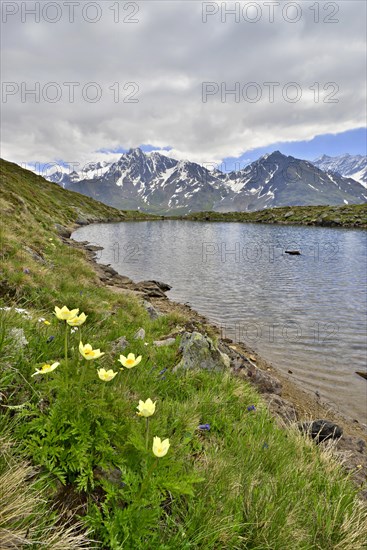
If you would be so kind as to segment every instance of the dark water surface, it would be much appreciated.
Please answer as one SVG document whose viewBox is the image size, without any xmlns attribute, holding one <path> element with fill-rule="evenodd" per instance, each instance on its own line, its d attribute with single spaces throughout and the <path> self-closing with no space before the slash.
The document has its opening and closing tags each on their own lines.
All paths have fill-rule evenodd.
<svg viewBox="0 0 367 550">
<path fill-rule="evenodd" d="M 166 281 L 174 288 L 167 295 L 174 300 L 187 303 L 221 327 L 223 336 L 244 342 L 285 373 L 292 369 L 291 377 L 308 390 L 320 392 L 322 398 L 345 414 L 363 422 L 367 422 L 367 382 L 354 372 L 366 369 L 366 281 L 367 263 L 366 232 L 358 230 L 311 227 L 231 223 L 206 223 L 175 221 L 156 221 L 152 222 L 128 222 L 112 224 L 98 224 L 78 229 L 73 235 L 73 239 L 103 246 L 104 250 L 99 253 L 99 261 L 105 264 L 109 263 L 120 273 L 137 281 L 151 279 Z M 283 252 L 288 249 L 301 249 L 301 256 L 289 256 Z"/>
</svg>

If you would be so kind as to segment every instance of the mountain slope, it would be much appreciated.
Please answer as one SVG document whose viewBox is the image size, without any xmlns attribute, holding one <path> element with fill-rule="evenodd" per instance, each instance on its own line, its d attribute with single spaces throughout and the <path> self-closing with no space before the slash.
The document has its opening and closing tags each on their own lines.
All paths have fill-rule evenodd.
<svg viewBox="0 0 367 550">
<path fill-rule="evenodd" d="M 138 209 L 150 212 L 167 212 L 174 209 L 178 212 L 193 211 L 198 211 L 212 208 L 213 204 L 229 193 L 227 188 L 213 176 L 208 170 L 197 164 L 185 161 L 179 161 L 155 152 L 150 155 L 145 154 L 139 149 L 132 149 L 127 153 L 122 155 L 118 162 L 111 165 L 104 175 L 94 178 L 81 180 L 71 174 L 70 181 L 65 185 L 68 189 L 82 193 L 113 206 L 121 208 Z M 219 182 L 219 188 L 215 187 Z"/>
<path fill-rule="evenodd" d="M 346 177 L 352 178 L 367 188 L 367 156 L 346 154 L 341 156 L 332 157 L 324 155 L 314 160 L 313 164 L 322 170 L 328 172 L 333 172 Z"/>
<path fill-rule="evenodd" d="M 24 169 L 15 164 L 0 159 L 0 175 L 1 179 L 0 192 L 0 214 L 4 225 L 8 229 L 17 226 L 17 231 L 26 236 L 35 223 L 40 223 L 43 227 L 52 226 L 56 223 L 69 227 L 75 223 L 85 223 L 109 219 L 122 220 L 135 216 L 143 217 L 143 214 L 128 212 L 123 212 L 77 193 L 73 193 L 36 175 L 32 172 Z M 22 224 L 18 223 L 21 218 Z"/>
<path fill-rule="evenodd" d="M 269 155 L 265 155 L 242 170 L 226 174 L 217 170 L 211 171 L 200 165 L 187 161 L 178 161 L 157 152 L 146 154 L 138 148 L 127 151 L 117 162 L 107 165 L 94 164 L 86 166 L 82 173 L 54 173 L 51 179 L 71 190 L 87 195 L 112 206 L 120 208 L 139 209 L 146 212 L 182 214 L 207 210 L 220 211 L 250 211 L 279 206 L 296 205 L 330 205 L 362 203 L 367 200 L 367 192 L 359 183 L 352 179 L 343 177 L 337 174 L 327 174 L 307 161 L 284 155 L 277 151 Z"/>
<path fill-rule="evenodd" d="M 337 174 L 328 174 L 316 167 L 310 162 L 281 154 L 278 150 L 273 153 L 262 157 L 239 172 L 231 172 L 224 181 L 235 191 L 235 196 L 223 199 L 220 203 L 215 205 L 214 210 L 223 212 L 228 211 L 249 211 L 272 207 L 289 206 L 354 204 L 361 204 L 367 200 L 367 193 L 361 185 L 352 179 L 343 177 Z"/>
</svg>

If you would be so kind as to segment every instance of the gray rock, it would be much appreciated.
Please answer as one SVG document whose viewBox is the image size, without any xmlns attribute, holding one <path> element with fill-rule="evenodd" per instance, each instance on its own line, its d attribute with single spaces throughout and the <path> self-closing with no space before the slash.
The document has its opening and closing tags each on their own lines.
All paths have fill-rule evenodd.
<svg viewBox="0 0 367 550">
<path fill-rule="evenodd" d="M 54 224 L 54 225 L 57 232 L 59 236 L 66 238 L 69 238 L 71 235 L 71 231 L 65 227 L 57 223 Z"/>
<path fill-rule="evenodd" d="M 287 212 L 284 216 L 284 218 L 288 218 L 294 215 L 294 211 L 291 211 Z"/>
<path fill-rule="evenodd" d="M 90 223 L 88 218 L 79 216 L 76 220 L 75 222 L 76 224 L 81 226 L 88 225 Z"/>
<path fill-rule="evenodd" d="M 294 422 L 298 420 L 298 414 L 293 404 L 275 394 L 264 394 L 263 399 L 267 402 L 272 413 L 274 413 L 282 418 L 286 423 L 290 423 Z"/>
<path fill-rule="evenodd" d="M 146 297 L 157 298 L 166 298 L 165 291 L 170 289 L 169 285 L 164 285 L 166 284 L 153 281 L 143 281 L 136 284 L 136 288 L 138 291 L 143 292 Z"/>
<path fill-rule="evenodd" d="M 181 360 L 174 369 L 174 372 L 181 368 L 186 369 L 204 369 L 212 371 L 222 371 L 230 367 L 230 360 L 227 354 L 221 352 L 211 339 L 197 332 L 190 333 L 185 332 L 182 337 L 179 350 L 182 354 Z"/>
<path fill-rule="evenodd" d="M 153 320 L 156 320 L 158 317 L 162 315 L 152 304 L 146 301 L 143 302 L 144 307 L 148 313 L 149 317 Z"/>
<path fill-rule="evenodd" d="M 154 340 L 153 344 L 158 347 L 167 346 L 173 345 L 175 342 L 176 341 L 175 338 L 166 338 L 168 339 L 155 341 Z"/>
<path fill-rule="evenodd" d="M 326 440 L 331 439 L 338 439 L 342 436 L 343 432 L 342 428 L 336 424 L 326 420 L 321 419 L 310 422 L 305 422 L 300 424 L 299 427 L 300 431 L 308 435 L 314 439 L 316 443 L 319 443 Z"/>
<path fill-rule="evenodd" d="M 116 352 L 118 351 L 122 351 L 130 345 L 125 336 L 121 336 L 112 343 L 112 350 Z"/>
<path fill-rule="evenodd" d="M 47 263 L 45 259 L 37 252 L 31 248 L 27 246 L 24 246 L 24 250 L 31 255 L 32 258 L 43 265 L 47 265 Z"/>
<path fill-rule="evenodd" d="M 96 245 L 90 244 L 86 245 L 85 248 L 89 251 L 95 252 L 96 251 L 100 251 L 104 249 L 104 247 Z"/>
<path fill-rule="evenodd" d="M 250 364 L 246 370 L 246 374 L 249 381 L 256 385 L 260 393 L 267 393 L 272 394 L 281 395 L 282 390 L 282 386 L 279 380 L 263 371 L 254 365 Z"/>
<path fill-rule="evenodd" d="M 159 288 L 163 291 L 168 291 L 172 289 L 172 288 L 169 284 L 159 281 L 155 281 L 153 280 L 149 282 L 151 282 L 153 283 Z"/>
<path fill-rule="evenodd" d="M 112 468 L 109 470 L 104 470 L 102 467 L 98 466 L 93 471 L 95 479 L 100 480 L 106 480 L 120 487 L 123 488 L 127 485 L 122 481 L 122 471 L 117 468 Z"/>
<path fill-rule="evenodd" d="M 110 264 L 104 265 L 105 264 L 100 264 L 101 269 L 106 273 L 112 276 L 114 276 L 118 275 L 118 273 L 115 269 L 110 266 Z"/>
<path fill-rule="evenodd" d="M 140 339 L 144 340 L 145 338 L 145 333 L 146 335 L 144 328 L 141 328 L 135 333 L 134 338 L 136 340 Z"/>
</svg>

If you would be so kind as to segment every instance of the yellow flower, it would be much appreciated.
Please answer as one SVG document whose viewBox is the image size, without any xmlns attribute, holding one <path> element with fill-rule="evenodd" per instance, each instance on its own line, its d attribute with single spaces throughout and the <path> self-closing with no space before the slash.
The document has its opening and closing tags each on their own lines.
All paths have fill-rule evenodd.
<svg viewBox="0 0 367 550">
<path fill-rule="evenodd" d="M 47 326 L 51 325 L 51 324 L 48 320 L 44 320 L 43 323 Z"/>
<path fill-rule="evenodd" d="M 127 357 L 123 356 L 125 355 L 120 355 L 119 362 L 123 365 L 121 366 L 125 367 L 129 369 L 132 368 L 136 366 L 141 362 L 142 356 L 138 356 L 136 359 L 134 353 L 129 353 Z"/>
<path fill-rule="evenodd" d="M 87 317 L 84 312 L 79 315 L 67 320 L 67 322 L 70 326 L 74 327 L 76 326 L 80 326 L 85 322 Z"/>
<path fill-rule="evenodd" d="M 100 349 L 93 350 L 91 345 L 89 344 L 83 345 L 82 341 L 81 343 L 80 341 L 79 347 L 79 351 L 83 357 L 87 360 L 92 360 L 97 359 L 104 355 L 104 352 L 101 352 Z"/>
<path fill-rule="evenodd" d="M 104 381 L 111 381 L 118 373 L 113 371 L 112 369 L 111 369 L 107 371 L 106 370 L 102 368 L 97 371 L 99 378 Z"/>
<path fill-rule="evenodd" d="M 40 368 L 42 369 L 36 369 L 36 372 L 32 374 L 32 377 L 36 375 L 42 374 L 46 374 L 53 371 L 54 370 L 58 367 L 60 363 L 58 362 L 56 362 L 51 365 L 49 364 L 45 364 Z"/>
<path fill-rule="evenodd" d="M 152 450 L 155 456 L 160 457 L 164 457 L 167 453 L 170 446 L 169 439 L 166 439 L 162 441 L 159 437 L 155 436 L 153 439 L 153 445 Z"/>
<path fill-rule="evenodd" d="M 60 320 L 69 320 L 73 318 L 79 313 L 79 309 L 76 309 L 70 310 L 65 306 L 64 305 L 61 309 L 56 306 L 55 309 L 55 313 L 56 317 Z"/>
<path fill-rule="evenodd" d="M 144 403 L 142 400 L 139 400 L 139 405 L 137 406 L 138 410 L 137 414 L 140 416 L 147 417 L 151 416 L 154 414 L 156 405 L 152 401 L 149 397 Z"/>
</svg>

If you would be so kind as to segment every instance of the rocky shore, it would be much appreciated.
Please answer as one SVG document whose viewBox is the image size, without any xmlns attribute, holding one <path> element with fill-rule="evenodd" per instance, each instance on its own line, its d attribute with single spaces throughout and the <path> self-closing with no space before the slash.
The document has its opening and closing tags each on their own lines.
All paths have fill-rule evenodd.
<svg viewBox="0 0 367 550">
<path fill-rule="evenodd" d="M 214 222 L 227 222 L 258 223 L 288 225 L 301 225 L 340 228 L 346 227 L 363 229 L 367 229 L 367 204 L 359 205 L 327 206 L 290 206 L 265 209 L 259 211 L 239 212 L 204 212 L 194 213 L 184 216 L 180 216 L 179 219 L 184 220 Z"/>
<path fill-rule="evenodd" d="M 172 287 L 160 281 L 147 281 L 135 282 L 128 277 L 121 275 L 109 265 L 96 263 L 96 251 L 103 249 L 86 242 L 77 242 L 70 239 L 71 233 L 68 229 L 59 227 L 58 232 L 63 241 L 70 246 L 83 249 L 97 276 L 99 283 L 118 293 L 132 293 L 141 299 L 152 320 L 163 314 L 177 312 L 185 321 L 161 342 L 155 342 L 154 345 L 170 345 L 178 335 L 181 339 L 180 351 L 182 358 L 178 367 L 189 368 L 227 369 L 235 376 L 243 378 L 256 387 L 264 402 L 281 426 L 288 429 L 297 429 L 307 437 L 313 438 L 315 444 L 327 445 L 358 485 L 362 487 L 361 496 L 367 500 L 367 431 L 366 426 L 345 416 L 321 402 L 320 398 L 304 390 L 252 350 L 242 343 L 236 343 L 227 338 L 222 338 L 218 328 L 210 323 L 207 319 L 186 305 L 171 301 L 165 294 Z"/>
</svg>

